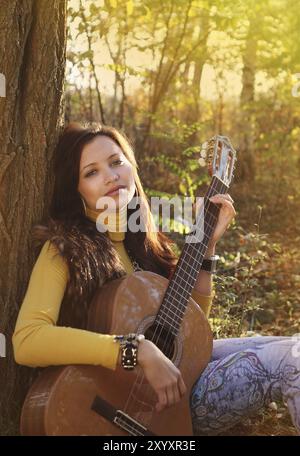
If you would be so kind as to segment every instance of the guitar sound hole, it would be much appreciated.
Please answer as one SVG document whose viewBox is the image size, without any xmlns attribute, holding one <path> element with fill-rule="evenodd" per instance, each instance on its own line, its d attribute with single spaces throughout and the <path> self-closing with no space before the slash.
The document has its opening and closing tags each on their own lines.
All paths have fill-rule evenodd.
<svg viewBox="0 0 300 456">
<path fill-rule="evenodd" d="M 173 359 L 175 350 L 174 337 L 170 332 L 161 326 L 157 325 L 151 325 L 145 332 L 145 338 L 150 340 L 171 360 Z"/>
</svg>

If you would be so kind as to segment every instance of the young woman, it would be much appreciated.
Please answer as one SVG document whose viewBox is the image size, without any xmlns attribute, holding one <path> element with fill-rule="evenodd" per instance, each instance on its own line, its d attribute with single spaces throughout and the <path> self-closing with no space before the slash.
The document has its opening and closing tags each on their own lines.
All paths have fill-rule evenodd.
<svg viewBox="0 0 300 456">
<path fill-rule="evenodd" d="M 172 249 L 171 242 L 163 233 L 155 230 L 148 202 L 140 181 L 133 152 L 126 138 L 112 127 L 96 126 L 84 127 L 78 124 L 70 124 L 61 135 L 54 156 L 55 185 L 47 224 L 35 227 L 34 237 L 43 246 L 33 269 L 27 291 L 19 313 L 13 337 L 15 359 L 18 364 L 43 367 L 51 365 L 82 364 L 101 365 L 114 370 L 121 362 L 120 345 L 115 343 L 113 335 L 95 333 L 85 329 L 89 302 L 96 290 L 108 280 L 119 277 L 124 272 L 129 274 L 138 269 L 150 270 L 169 279 L 178 261 Z M 272 401 L 282 398 L 286 401 L 295 426 L 300 430 L 300 363 L 294 340 L 288 337 L 256 337 L 249 338 L 214 340 L 212 357 L 207 367 L 194 385 L 190 399 L 192 417 L 195 434 L 217 434 L 223 432 L 250 414 L 256 412 Z M 160 411 L 179 401 L 187 391 L 179 369 L 149 340 L 145 339 L 138 343 L 137 362 L 143 369 L 145 376 L 157 395 L 157 410 Z M 236 214 L 230 194 L 211 197 L 212 202 L 220 205 L 220 213 L 206 253 L 207 258 L 214 254 L 217 243 Z M 191 295 L 208 317 L 214 294 L 211 274 L 201 269 Z M 135 195 L 139 200 L 143 230 L 132 232 L 126 229 L 131 212 L 129 203 Z M 107 231 L 100 233 L 98 222 L 103 201 L 110 201 L 108 212 L 117 216 L 104 219 L 102 225 Z"/>
</svg>

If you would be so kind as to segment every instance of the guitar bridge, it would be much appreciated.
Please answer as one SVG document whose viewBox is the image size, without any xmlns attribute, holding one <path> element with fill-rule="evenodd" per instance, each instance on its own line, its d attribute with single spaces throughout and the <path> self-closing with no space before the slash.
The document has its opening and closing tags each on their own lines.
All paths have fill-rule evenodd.
<svg viewBox="0 0 300 456">
<path fill-rule="evenodd" d="M 106 419 L 120 428 L 124 430 L 133 436 L 139 436 L 143 435 L 148 436 L 155 436 L 155 434 L 150 431 L 129 415 L 118 409 L 113 406 L 102 398 L 98 396 L 96 396 L 91 407 L 91 409 Z"/>
<path fill-rule="evenodd" d="M 113 421 L 114 423 L 126 431 L 131 433 L 132 430 L 134 430 L 134 435 L 143 435 L 147 432 L 147 428 L 142 425 L 139 423 L 137 421 L 121 410 L 116 410 L 116 415 Z M 137 432 L 138 434 L 135 433 Z"/>
</svg>

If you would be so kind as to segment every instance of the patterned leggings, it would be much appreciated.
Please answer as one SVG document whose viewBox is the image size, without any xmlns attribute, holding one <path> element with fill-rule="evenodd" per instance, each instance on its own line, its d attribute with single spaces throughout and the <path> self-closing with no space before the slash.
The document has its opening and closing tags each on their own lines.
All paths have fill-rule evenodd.
<svg viewBox="0 0 300 456">
<path fill-rule="evenodd" d="M 208 365 L 194 385 L 190 396 L 192 418 L 195 435 L 216 435 L 225 431 L 242 420 L 242 418 L 249 416 L 257 412 L 271 402 L 282 399 L 286 402 L 293 422 L 300 435 L 300 342 L 293 337 L 257 336 L 258 337 L 218 339 L 214 341 L 212 357 Z"/>
</svg>

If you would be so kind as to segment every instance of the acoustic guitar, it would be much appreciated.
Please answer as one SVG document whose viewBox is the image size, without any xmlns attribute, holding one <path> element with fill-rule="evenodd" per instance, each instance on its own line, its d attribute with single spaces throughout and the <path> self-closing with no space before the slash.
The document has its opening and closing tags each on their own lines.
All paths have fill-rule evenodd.
<svg viewBox="0 0 300 456">
<path fill-rule="evenodd" d="M 88 318 L 88 330 L 110 334 L 140 333 L 157 345 L 180 370 L 188 392 L 177 404 L 160 412 L 155 411 L 156 394 L 145 378 L 142 369 L 138 366 L 132 371 L 127 371 L 118 366 L 115 371 L 101 366 L 81 365 L 53 366 L 43 369 L 27 394 L 21 414 L 21 435 L 112 435 L 110 436 L 193 435 L 189 399 L 192 386 L 210 361 L 212 350 L 212 333 L 207 319 L 201 309 L 191 297 L 192 291 L 219 214 L 220 207 L 207 199 L 217 193 L 227 193 L 233 176 L 236 154 L 228 138 L 217 135 L 202 145 L 200 164 L 207 164 L 212 179 L 204 199 L 204 203 L 191 230 L 186 236 L 184 245 L 173 274 L 170 280 L 150 271 L 138 271 L 107 283 L 96 292 L 91 303 Z"/>
</svg>

